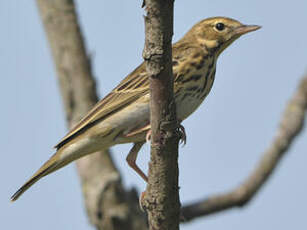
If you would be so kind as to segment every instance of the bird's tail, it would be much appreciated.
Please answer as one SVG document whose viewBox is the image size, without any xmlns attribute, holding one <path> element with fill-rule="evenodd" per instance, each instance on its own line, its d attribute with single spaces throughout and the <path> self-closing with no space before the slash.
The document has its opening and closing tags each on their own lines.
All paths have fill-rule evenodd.
<svg viewBox="0 0 307 230">
<path fill-rule="evenodd" d="M 46 162 L 44 164 L 29 180 L 12 195 L 11 200 L 12 202 L 17 200 L 21 195 L 35 183 L 43 177 L 64 166 L 63 162 L 60 163 L 58 159 L 59 158 L 59 154 L 56 153 Z M 68 161 L 66 164 L 69 163 Z"/>
</svg>

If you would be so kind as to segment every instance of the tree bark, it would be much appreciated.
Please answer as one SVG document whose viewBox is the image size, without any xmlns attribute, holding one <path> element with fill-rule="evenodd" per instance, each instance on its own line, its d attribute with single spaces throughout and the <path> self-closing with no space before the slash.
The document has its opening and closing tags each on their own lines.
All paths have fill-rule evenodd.
<svg viewBox="0 0 307 230">
<path fill-rule="evenodd" d="M 143 53 L 143 57 L 146 63 L 146 67 L 150 80 L 150 94 L 151 149 L 151 157 L 149 165 L 149 175 L 147 188 L 142 204 L 148 213 L 149 227 L 152 230 L 172 230 L 179 229 L 180 206 L 178 188 L 178 144 L 179 140 L 178 125 L 175 104 L 173 96 L 172 48 L 173 22 L 173 0 L 145 0 L 147 14 L 145 17 L 145 29 L 146 33 L 145 46 Z"/>
<path fill-rule="evenodd" d="M 92 73 L 90 60 L 87 54 L 84 42 L 78 22 L 74 1 L 52 0 L 37 0 L 38 6 L 45 29 L 50 45 L 58 77 L 59 84 L 65 109 L 68 126 L 71 127 L 83 117 L 92 107 L 98 101 L 94 78 Z M 147 229 L 147 226 L 144 214 L 139 211 L 137 194 L 135 190 L 129 191 L 125 191 L 121 183 L 121 177 L 112 160 L 108 151 L 104 152 L 99 152 L 88 156 L 77 161 L 77 168 L 80 176 L 87 214 L 91 223 L 98 229 L 110 230 L 121 229 Z"/>
<path fill-rule="evenodd" d="M 178 125 L 175 112 L 175 104 L 173 98 L 173 83 L 171 63 L 171 40 L 173 32 L 173 0 L 145 0 L 147 14 L 145 18 L 146 40 L 143 54 L 150 78 L 151 106 L 152 151 L 149 172 L 149 181 L 143 202 L 144 208 L 148 211 L 150 229 L 178 229 L 179 216 L 178 173 Z M 74 1 L 52 0 L 36 0 L 50 45 L 57 72 L 60 89 L 62 95 L 68 126 L 72 126 L 83 117 L 98 100 L 94 77 L 91 70 L 91 66 L 77 18 Z M 80 177 L 88 216 L 91 223 L 98 229 L 110 230 L 123 229 L 148 229 L 144 214 L 140 212 L 138 205 L 138 196 L 135 190 L 127 191 L 122 187 L 120 174 L 116 168 L 108 151 L 90 155 L 77 161 L 77 167 Z M 201 201 L 182 207 L 182 215 L 187 221 L 236 207 L 242 207 L 252 199 L 274 171 L 280 161 L 302 129 L 306 115 L 307 103 L 307 75 L 301 82 L 297 91 L 287 106 L 275 138 L 250 176 L 239 186 L 230 192 L 223 194 L 215 195 Z"/>
</svg>

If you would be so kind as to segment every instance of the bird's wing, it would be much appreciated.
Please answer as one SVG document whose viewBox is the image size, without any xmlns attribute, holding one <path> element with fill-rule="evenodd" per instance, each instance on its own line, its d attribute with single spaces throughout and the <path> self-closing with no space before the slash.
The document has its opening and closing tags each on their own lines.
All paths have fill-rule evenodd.
<svg viewBox="0 0 307 230">
<path fill-rule="evenodd" d="M 141 97 L 149 92 L 149 81 L 146 70 L 145 64 L 144 62 L 124 79 L 120 83 L 116 88 L 111 91 L 108 95 L 98 102 L 78 124 L 54 147 L 58 149 L 82 132 L 93 125 L 98 121 L 100 121 L 106 118 L 112 114 L 118 111 L 127 105 L 132 103 Z M 192 48 L 183 43 L 177 42 L 173 47 L 173 59 L 174 81 L 174 90 L 175 94 L 179 88 L 177 84 L 177 79 L 179 79 L 181 75 L 180 72 L 182 72 L 179 67 L 178 64 L 184 54 L 188 56 L 187 53 L 191 55 L 191 49 L 195 52 L 195 48 Z"/>
<path fill-rule="evenodd" d="M 90 127 L 98 121 L 100 121 L 106 118 L 115 112 L 116 112 L 128 104 L 130 104 L 149 92 L 149 81 L 146 73 L 145 64 L 143 63 L 124 79 L 120 83 L 116 88 L 111 91 L 108 95 L 98 102 L 78 124 L 54 147 L 58 149 L 75 137 L 81 132 L 85 130 Z"/>
</svg>

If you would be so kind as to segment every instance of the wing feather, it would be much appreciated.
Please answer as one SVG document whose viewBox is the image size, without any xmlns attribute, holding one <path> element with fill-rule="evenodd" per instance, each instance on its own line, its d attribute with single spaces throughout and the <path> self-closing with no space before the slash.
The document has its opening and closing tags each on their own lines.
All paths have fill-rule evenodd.
<svg viewBox="0 0 307 230">
<path fill-rule="evenodd" d="M 98 121 L 102 120 L 106 118 L 113 113 L 117 111 L 128 104 L 130 104 L 149 92 L 149 83 L 148 78 L 146 72 L 144 63 L 143 63 L 124 79 L 120 83 L 116 88 L 112 90 L 109 94 L 97 103 L 77 125 L 54 147 L 58 149 L 64 145 L 74 137 L 80 133 L 84 131 Z"/>
<path fill-rule="evenodd" d="M 79 123 L 54 147 L 59 149 L 73 138 L 93 125 L 97 122 L 105 119 L 112 114 L 117 111 L 129 104 L 132 103 L 144 95 L 149 93 L 149 80 L 146 71 L 145 64 L 144 62 L 139 66 L 130 74 L 115 88 L 105 97 L 97 103 Z M 199 47 L 192 46 L 183 42 L 179 42 L 173 45 L 173 58 L 174 86 L 174 93 L 182 88 L 181 84 L 178 84 L 181 74 L 185 72 L 183 67 L 186 60 L 183 56 L 187 57 L 191 55 L 196 52 L 203 54 L 203 49 Z M 180 61 L 182 65 L 179 64 Z"/>
</svg>

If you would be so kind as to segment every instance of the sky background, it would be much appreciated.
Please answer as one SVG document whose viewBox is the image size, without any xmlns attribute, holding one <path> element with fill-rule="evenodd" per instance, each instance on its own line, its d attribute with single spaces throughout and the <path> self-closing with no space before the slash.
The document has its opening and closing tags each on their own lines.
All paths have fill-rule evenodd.
<svg viewBox="0 0 307 230">
<path fill-rule="evenodd" d="M 174 30 L 174 41 L 178 40 L 192 25 L 204 18 L 211 16 L 226 16 L 235 18 L 246 24 L 256 24 L 264 26 L 261 30 L 242 37 L 220 56 L 217 66 L 216 80 L 211 93 L 200 108 L 188 119 L 184 122 L 187 134 L 187 145 L 180 149 L 180 196 L 183 204 L 214 194 L 230 190 L 239 184 L 250 173 L 275 134 L 279 119 L 286 103 L 293 93 L 307 66 L 306 38 L 307 4 L 306 0 L 286 1 L 245 0 L 227 1 L 192 0 L 188 1 L 176 0 L 175 5 Z M 52 148 L 66 133 L 64 114 L 50 52 L 36 6 L 34 1 L 20 0 L 0 1 L 0 57 L 1 77 L 0 89 L 1 111 L 0 115 L 1 125 L 0 210 L 0 229 L 42 229 L 46 230 L 61 229 L 89 230 L 93 228 L 89 225 L 85 212 L 77 173 L 73 164 L 45 178 L 28 191 L 14 204 L 10 203 L 9 198 L 53 152 Z M 243 209 L 234 209 L 220 214 L 198 219 L 190 223 L 181 225 L 182 230 L 225 229 L 248 230 L 269 229 L 306 229 L 307 183 L 306 179 L 307 145 L 306 129 L 297 139 L 269 181 L 250 204 Z M 97 78 L 99 96 L 105 95 L 143 60 L 141 55 L 144 43 L 144 25 L 143 20 L 144 10 L 140 8 L 142 0 L 118 1 L 84 1 L 78 0 L 77 7 L 88 50 L 93 56 L 94 73 Z M 127 165 L 124 161 L 131 145 L 122 145 L 112 148 L 114 159 L 122 173 L 126 187 L 136 186 L 140 192 L 145 189 L 145 183 Z M 142 168 L 146 169 L 149 156 L 149 145 L 142 150 L 138 161 Z"/>
</svg>

